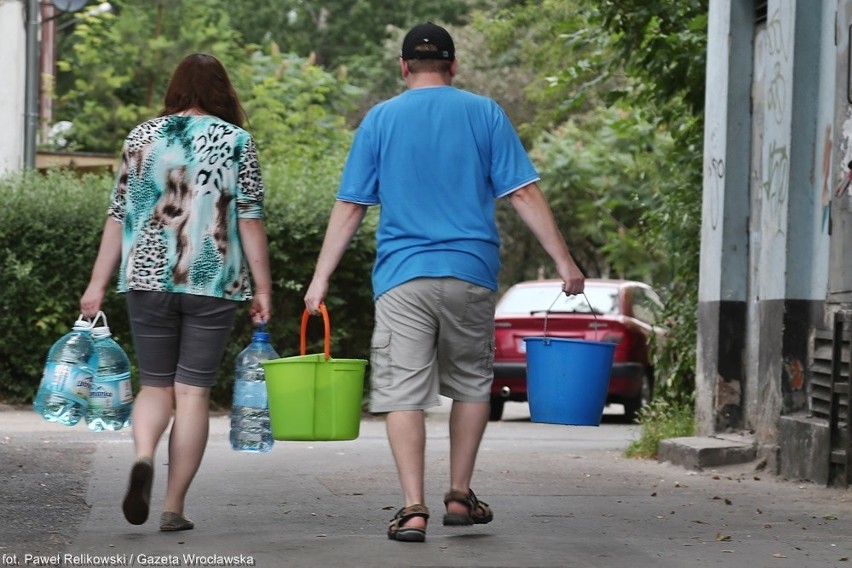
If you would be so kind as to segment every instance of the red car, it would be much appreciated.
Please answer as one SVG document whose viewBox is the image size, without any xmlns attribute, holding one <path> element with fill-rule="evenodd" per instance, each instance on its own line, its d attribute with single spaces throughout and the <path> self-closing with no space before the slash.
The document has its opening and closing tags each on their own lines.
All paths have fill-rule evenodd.
<svg viewBox="0 0 852 568">
<path fill-rule="evenodd" d="M 617 343 L 606 404 L 615 403 L 624 405 L 626 421 L 633 422 L 639 410 L 650 400 L 654 382 L 653 368 L 649 359 L 649 343 L 652 335 L 663 336 L 664 330 L 660 327 L 661 301 L 653 289 L 644 283 L 626 280 L 586 279 L 584 295 L 566 296 L 561 290 L 562 280 L 541 280 L 521 282 L 511 287 L 501 298 L 496 307 L 494 377 L 491 398 L 490 420 L 501 420 L 506 401 L 527 401 L 525 337 L 553 337 Z"/>
</svg>

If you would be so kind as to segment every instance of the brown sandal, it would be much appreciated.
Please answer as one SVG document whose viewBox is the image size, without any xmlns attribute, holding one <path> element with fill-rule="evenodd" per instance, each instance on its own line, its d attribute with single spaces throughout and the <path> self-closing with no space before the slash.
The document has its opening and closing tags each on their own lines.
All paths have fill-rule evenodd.
<svg viewBox="0 0 852 568">
<path fill-rule="evenodd" d="M 446 505 L 452 502 L 457 502 L 466 506 L 468 510 L 468 514 L 452 513 L 447 512 L 443 518 L 443 526 L 467 526 L 475 524 L 485 524 L 493 521 L 493 513 L 486 502 L 479 501 L 471 489 L 466 495 L 463 491 L 452 490 L 444 495 L 444 504 Z"/>
<path fill-rule="evenodd" d="M 389 524 L 387 535 L 389 539 L 404 542 L 424 542 L 426 535 L 425 529 L 414 527 L 406 527 L 401 525 L 414 517 L 421 517 L 428 520 L 430 515 L 427 506 L 420 504 L 415 504 L 408 507 L 401 508 L 391 520 Z"/>
</svg>

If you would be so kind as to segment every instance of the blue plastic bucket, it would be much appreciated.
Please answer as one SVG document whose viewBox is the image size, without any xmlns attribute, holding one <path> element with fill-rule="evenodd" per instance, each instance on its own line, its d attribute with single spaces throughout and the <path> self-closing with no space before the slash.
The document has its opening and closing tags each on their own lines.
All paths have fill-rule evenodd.
<svg viewBox="0 0 852 568">
<path fill-rule="evenodd" d="M 527 387 L 531 421 L 536 422 L 570 425 L 599 426 L 605 407 L 615 348 L 614 343 L 545 337 L 525 337 L 527 364 Z"/>
</svg>

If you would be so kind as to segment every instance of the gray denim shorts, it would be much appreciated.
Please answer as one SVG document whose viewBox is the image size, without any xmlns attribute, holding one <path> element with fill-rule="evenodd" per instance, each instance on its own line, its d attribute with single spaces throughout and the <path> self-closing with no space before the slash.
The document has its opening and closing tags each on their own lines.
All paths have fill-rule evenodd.
<svg viewBox="0 0 852 568">
<path fill-rule="evenodd" d="M 224 299 L 196 295 L 148 291 L 129 291 L 126 295 L 141 385 L 165 387 L 173 386 L 175 382 L 189 385 L 211 388 L 214 384 L 233 324 L 238 302 Z"/>
<path fill-rule="evenodd" d="M 493 380 L 495 292 L 483 287 L 453 278 L 419 278 L 395 287 L 378 298 L 375 309 L 375 326 L 371 344 L 370 411 L 377 413 L 401 410 L 421 410 L 440 405 L 438 394 L 464 402 L 484 402 L 490 400 L 490 390 Z"/>
</svg>

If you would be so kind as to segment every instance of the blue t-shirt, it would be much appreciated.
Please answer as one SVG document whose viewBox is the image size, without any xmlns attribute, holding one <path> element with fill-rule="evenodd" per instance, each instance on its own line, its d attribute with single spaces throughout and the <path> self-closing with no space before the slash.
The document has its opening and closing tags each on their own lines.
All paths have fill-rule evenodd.
<svg viewBox="0 0 852 568">
<path fill-rule="evenodd" d="M 449 86 L 411 89 L 374 107 L 367 113 L 356 134 L 343 174 L 337 200 L 368 205 L 381 205 L 377 238 L 377 256 L 373 271 L 374 298 L 407 281 L 422 277 L 453 277 L 495 290 L 500 266 L 500 240 L 495 218 L 495 200 L 538 180 L 538 175 L 505 112 L 491 99 Z"/>
</svg>

